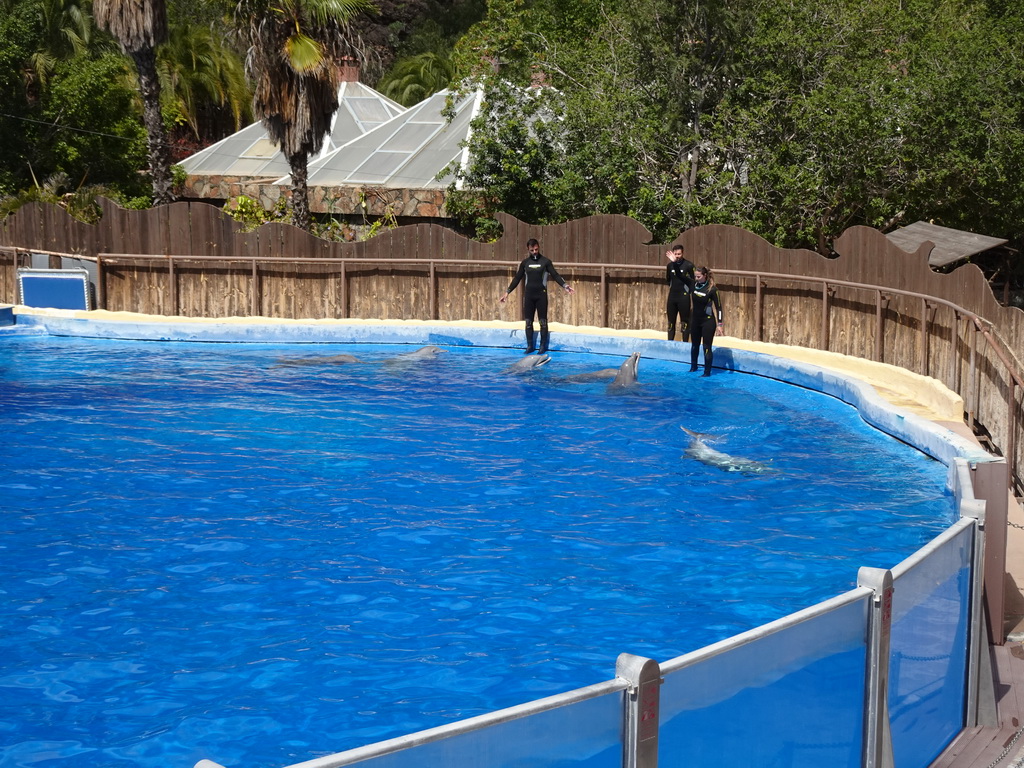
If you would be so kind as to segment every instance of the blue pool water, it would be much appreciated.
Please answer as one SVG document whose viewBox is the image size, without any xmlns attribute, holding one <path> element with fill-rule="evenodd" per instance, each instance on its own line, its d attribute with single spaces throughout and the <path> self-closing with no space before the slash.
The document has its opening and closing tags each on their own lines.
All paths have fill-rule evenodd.
<svg viewBox="0 0 1024 768">
<path fill-rule="evenodd" d="M 185 766 L 205 756 L 230 766 L 280 766 L 608 679 L 620 651 L 666 660 L 850 589 L 860 565 L 892 567 L 951 521 L 953 502 L 945 488 L 945 467 L 864 425 L 853 409 L 826 396 L 746 374 L 693 377 L 677 364 L 643 359 L 637 389 L 611 394 L 603 383 L 567 383 L 561 377 L 620 364 L 621 358 L 566 354 L 528 376 L 502 372 L 520 354 L 506 350 L 455 349 L 424 363 L 384 362 L 406 348 L 148 343 L 13 337 L 0 344 L 0 426 L 6 442 L 1 474 L 3 631 L 0 637 L 0 766 Z M 729 473 L 686 455 L 691 440 L 680 426 L 708 435 L 707 446 L 767 465 L 760 474 Z M 365 364 L 290 366 L 280 361 L 354 352 Z"/>
</svg>

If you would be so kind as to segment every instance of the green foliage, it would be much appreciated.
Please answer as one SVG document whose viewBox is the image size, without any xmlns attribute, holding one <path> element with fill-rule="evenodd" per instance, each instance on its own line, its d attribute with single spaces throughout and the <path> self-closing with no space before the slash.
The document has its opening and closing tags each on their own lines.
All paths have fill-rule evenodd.
<svg viewBox="0 0 1024 768">
<path fill-rule="evenodd" d="M 35 124 L 28 122 L 31 110 L 22 74 L 24 64 L 38 43 L 39 34 L 30 9 L 19 3 L 7 13 L 0 14 L 0 103 L 3 107 L 0 111 L 0 142 L 3 146 L 0 156 L 0 196 L 12 194 L 29 182 L 28 167 L 25 159 L 35 133 Z"/>
<path fill-rule="evenodd" d="M 240 224 L 243 232 L 250 232 L 269 222 L 291 223 L 291 214 L 288 209 L 286 197 L 281 196 L 272 210 L 268 211 L 256 200 L 244 195 L 240 195 L 235 198 L 222 210 Z"/>
<path fill-rule="evenodd" d="M 384 231 L 395 229 L 398 225 L 397 218 L 393 212 L 388 210 L 384 215 L 374 220 L 367 229 L 362 232 L 358 239 L 363 241 L 368 240 Z"/>
<path fill-rule="evenodd" d="M 863 224 L 884 229 L 922 219 L 992 234 L 1013 232 L 1021 212 L 1021 195 L 1013 190 L 1012 179 L 1022 162 L 1020 92 L 1012 83 L 1020 66 L 1005 54 L 1015 46 L 970 3 L 948 0 L 936 3 L 849 3 L 760 12 L 757 33 L 745 50 L 743 89 L 734 90 L 717 115 L 716 140 L 741 148 L 748 177 L 729 202 L 738 224 L 750 227 L 781 245 L 809 245 L 825 252 L 829 242 L 850 225 Z M 999 212 L 996 197 L 1012 206 Z"/>
<path fill-rule="evenodd" d="M 453 72 L 451 63 L 446 55 L 428 51 L 414 56 L 398 60 L 378 84 L 377 89 L 384 95 L 405 106 L 410 107 L 449 86 Z"/>
<path fill-rule="evenodd" d="M 463 231 L 473 238 L 483 242 L 493 242 L 501 236 L 501 226 L 493 216 L 498 209 L 496 200 L 476 191 L 454 189 L 453 185 L 446 192 L 445 205 L 448 216 L 454 220 Z"/>
<path fill-rule="evenodd" d="M 0 197 L 0 219 L 15 212 L 22 206 L 31 202 L 47 203 L 61 207 L 76 219 L 88 223 L 96 223 L 103 216 L 98 201 L 99 196 L 114 200 L 124 207 L 131 207 L 130 203 L 135 198 L 125 198 L 115 190 L 99 185 L 87 185 L 73 188 L 67 174 L 57 173 L 47 179 L 43 183 L 32 186 L 16 194 Z M 149 207 L 149 198 L 147 197 L 144 205 L 139 207 Z"/>
<path fill-rule="evenodd" d="M 134 93 L 122 84 L 125 64 L 124 58 L 114 53 L 95 60 L 79 59 L 59 65 L 55 71 L 50 87 L 41 104 L 40 119 L 49 125 L 42 126 L 30 158 L 32 166 L 40 174 L 66 173 L 74 185 L 103 184 L 128 195 L 142 194 L 146 184 L 136 171 L 146 165 L 145 133 L 135 111 Z"/>
<path fill-rule="evenodd" d="M 243 232 L 251 232 L 268 223 L 279 223 L 295 225 L 293 214 L 285 196 L 280 197 L 271 210 L 266 210 L 260 202 L 244 195 L 240 195 L 229 202 L 223 210 L 228 215 L 240 224 Z M 325 217 L 313 222 L 309 230 L 311 234 L 325 240 L 340 242 L 349 242 L 357 239 L 357 234 L 351 226 L 332 217 Z M 392 214 L 375 222 L 359 239 L 367 239 L 383 230 L 397 227 L 397 221 Z"/>
<path fill-rule="evenodd" d="M 37 0 L 30 4 L 41 32 L 38 46 L 28 59 L 25 76 L 35 85 L 45 86 L 57 63 L 86 53 L 92 41 L 93 33 L 93 22 L 86 3 L 75 0 Z"/>
<path fill-rule="evenodd" d="M 201 134 L 200 117 L 212 109 L 224 110 L 231 115 L 233 130 L 238 130 L 251 113 L 249 106 L 250 94 L 245 78 L 242 57 L 231 48 L 226 38 L 213 28 L 185 21 L 171 28 L 168 41 L 158 51 L 158 71 L 161 85 L 162 111 L 166 122 L 175 125 L 186 125 L 197 138 Z"/>
<path fill-rule="evenodd" d="M 487 14 L 483 19 L 472 26 L 456 45 L 453 57 L 453 67 L 456 79 L 478 81 L 490 75 L 500 66 L 503 74 L 509 79 L 522 81 L 528 77 L 533 58 L 526 39 L 528 12 L 526 0 L 487 0 Z"/>
<path fill-rule="evenodd" d="M 454 209 L 471 218 L 497 208 L 542 224 L 592 213 L 622 213 L 636 217 L 661 239 L 692 225 L 721 222 L 746 227 L 779 245 L 829 251 L 832 240 L 851 225 L 863 224 L 884 229 L 921 219 L 1009 238 L 1020 237 L 1024 215 L 1024 47 L 1018 32 L 1024 11 L 998 0 L 841 0 L 835 4 L 801 0 L 781 5 L 770 0 L 713 0 L 697 5 L 664 0 L 534 0 L 528 10 L 521 0 L 491 0 L 487 18 L 471 30 L 456 50 L 459 74 L 488 79 L 490 63 L 500 62 L 502 78 L 522 88 L 539 79 L 557 89 L 558 96 L 537 98 L 548 112 L 538 123 L 513 89 L 492 88 L 470 143 L 473 160 L 461 180 L 481 194 L 475 202 L 456 201 Z"/>
<path fill-rule="evenodd" d="M 473 220 L 489 219 L 493 211 L 488 209 L 493 204 L 525 221 L 546 222 L 559 215 L 558 198 L 561 177 L 559 144 L 562 137 L 562 104 L 558 94 L 550 89 L 521 89 L 502 79 L 489 78 L 483 87 L 483 103 L 472 124 L 474 161 L 466 172 L 453 167 L 441 173 L 454 172 L 467 188 L 487 191 L 479 199 L 455 197 L 447 206 L 469 226 Z M 473 205 L 482 206 L 477 213 L 470 212 Z M 483 227 L 483 221 L 476 221 L 475 228 Z M 461 207 L 465 201 L 471 208 Z M 448 194 L 455 190 L 454 183 Z"/>
</svg>

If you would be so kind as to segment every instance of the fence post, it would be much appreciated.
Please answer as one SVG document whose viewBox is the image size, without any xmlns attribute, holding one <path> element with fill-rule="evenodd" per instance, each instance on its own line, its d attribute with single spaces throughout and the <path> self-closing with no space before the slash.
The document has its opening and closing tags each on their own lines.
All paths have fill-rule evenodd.
<svg viewBox="0 0 1024 768">
<path fill-rule="evenodd" d="M 106 277 L 102 257 L 97 255 L 96 259 L 97 273 L 97 299 L 98 309 L 107 310 L 106 301 L 106 292 L 105 283 Z"/>
<path fill-rule="evenodd" d="M 260 288 L 258 266 L 257 260 L 253 259 L 251 263 L 250 309 L 250 316 L 255 317 L 259 316 L 261 303 L 259 290 Z"/>
<path fill-rule="evenodd" d="M 759 342 L 763 341 L 763 309 L 762 282 L 761 277 L 758 273 L 755 277 L 755 340 Z"/>
<path fill-rule="evenodd" d="M 924 376 L 928 376 L 930 348 L 929 340 L 930 314 L 931 305 L 925 298 L 920 299 L 921 311 L 921 317 L 919 331 L 920 367 L 919 372 Z"/>
<path fill-rule="evenodd" d="M 600 302 L 600 321 L 599 325 L 602 327 L 608 327 L 607 273 L 606 268 L 602 265 L 600 269 L 600 280 L 599 284 Z"/>
<path fill-rule="evenodd" d="M 346 262 L 342 261 L 340 267 L 340 318 L 348 318 L 348 283 L 346 266 Z"/>
<path fill-rule="evenodd" d="M 959 311 L 954 310 L 954 324 L 951 342 L 951 365 L 952 387 L 953 391 L 959 394 L 961 389 L 962 371 L 962 364 L 959 357 L 962 344 L 961 335 L 962 322 L 963 318 Z"/>
<path fill-rule="evenodd" d="M 864 741 L 862 759 L 862 768 L 894 768 L 894 760 L 888 708 L 888 689 L 890 658 L 890 635 L 892 620 L 892 606 L 893 580 L 891 571 L 884 569 L 861 567 L 858 572 L 858 586 L 871 588 L 874 593 L 869 604 L 867 661 L 865 699 Z"/>
<path fill-rule="evenodd" d="M 876 332 L 875 357 L 877 362 L 884 362 L 884 326 L 885 318 L 884 313 L 888 308 L 890 297 L 880 290 L 876 290 L 877 301 L 876 306 Z"/>
<path fill-rule="evenodd" d="M 438 320 L 437 305 L 437 288 L 436 265 L 435 261 L 431 260 L 429 264 L 429 304 L 428 311 L 430 320 Z"/>
<path fill-rule="evenodd" d="M 830 321 L 830 304 L 831 294 L 830 287 L 827 281 L 824 281 L 822 285 L 822 303 L 821 326 L 821 344 L 820 348 L 824 351 L 828 351 L 830 344 L 830 335 L 829 331 Z"/>
<path fill-rule="evenodd" d="M 173 257 L 167 256 L 168 270 L 168 281 L 169 311 L 168 315 L 175 316 L 178 314 L 178 289 L 175 271 L 175 263 Z"/>
<path fill-rule="evenodd" d="M 1009 482 L 1008 465 L 1005 457 L 990 461 L 971 463 L 972 477 L 975 498 L 985 501 L 985 540 L 984 591 L 988 615 L 988 629 L 991 642 L 996 645 L 1003 645 L 1005 640 L 1003 621 L 1005 602 L 1005 571 Z"/>
<path fill-rule="evenodd" d="M 657 768 L 661 679 L 660 666 L 656 661 L 626 653 L 618 655 L 616 666 L 616 676 L 627 681 L 629 686 L 625 693 L 623 752 L 623 768 Z"/>
<path fill-rule="evenodd" d="M 960 502 L 960 518 L 972 518 L 975 522 L 972 554 L 969 616 L 967 702 L 964 727 L 999 726 L 995 697 L 993 672 L 988 651 L 988 631 L 985 619 L 984 591 L 986 535 L 985 527 L 986 503 L 978 499 L 965 499 Z M 963 459 L 957 459 L 958 470 Z"/>
<path fill-rule="evenodd" d="M 972 429 L 977 426 L 980 398 L 976 357 L 977 353 L 977 340 L 979 329 L 976 319 L 969 326 L 970 337 L 969 354 L 969 379 L 967 389 L 967 396 L 965 400 L 965 407 L 968 412 L 969 420 L 969 425 Z"/>
<path fill-rule="evenodd" d="M 1006 446 L 1004 454 L 1008 462 L 1008 481 L 1010 489 L 1016 487 L 1015 479 L 1018 473 L 1017 454 L 1018 409 L 1016 403 L 1016 382 L 1011 371 L 1008 377 L 1008 406 Z"/>
</svg>

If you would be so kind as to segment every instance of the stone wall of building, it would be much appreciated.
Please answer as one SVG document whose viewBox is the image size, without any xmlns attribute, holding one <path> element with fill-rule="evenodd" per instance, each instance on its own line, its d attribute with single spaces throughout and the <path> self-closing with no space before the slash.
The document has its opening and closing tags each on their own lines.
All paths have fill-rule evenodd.
<svg viewBox="0 0 1024 768">
<path fill-rule="evenodd" d="M 361 186 L 357 187 L 309 187 L 310 210 L 314 212 L 375 217 L 389 216 L 408 218 L 447 218 L 444 189 L 403 189 Z M 274 184 L 266 178 L 210 175 L 189 175 L 183 189 L 182 197 L 225 202 L 243 195 L 258 201 L 268 211 L 274 208 L 282 196 L 286 197 L 291 193 L 288 187 Z"/>
</svg>

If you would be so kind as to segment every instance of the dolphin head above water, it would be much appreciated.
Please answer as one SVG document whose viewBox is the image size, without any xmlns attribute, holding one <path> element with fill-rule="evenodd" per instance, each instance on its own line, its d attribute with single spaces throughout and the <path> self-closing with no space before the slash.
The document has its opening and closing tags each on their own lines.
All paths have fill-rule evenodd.
<svg viewBox="0 0 1024 768">
<path fill-rule="evenodd" d="M 527 372 L 546 364 L 551 360 L 550 356 L 546 354 L 540 355 L 528 355 L 518 360 L 507 368 L 505 372 L 514 373 Z"/>
<path fill-rule="evenodd" d="M 628 387 L 637 383 L 638 366 L 640 357 L 640 352 L 634 352 L 630 356 L 620 367 L 613 381 L 609 384 L 609 388 Z"/>
<path fill-rule="evenodd" d="M 402 353 L 394 357 L 386 358 L 383 362 L 386 364 L 397 364 L 423 360 L 433 360 L 440 354 L 446 351 L 434 345 L 429 345 L 420 348 L 413 351 Z"/>
<path fill-rule="evenodd" d="M 429 345 L 420 348 L 412 352 L 406 353 L 402 356 L 414 359 L 431 359 L 444 352 L 444 350 L 434 345 Z"/>
</svg>

